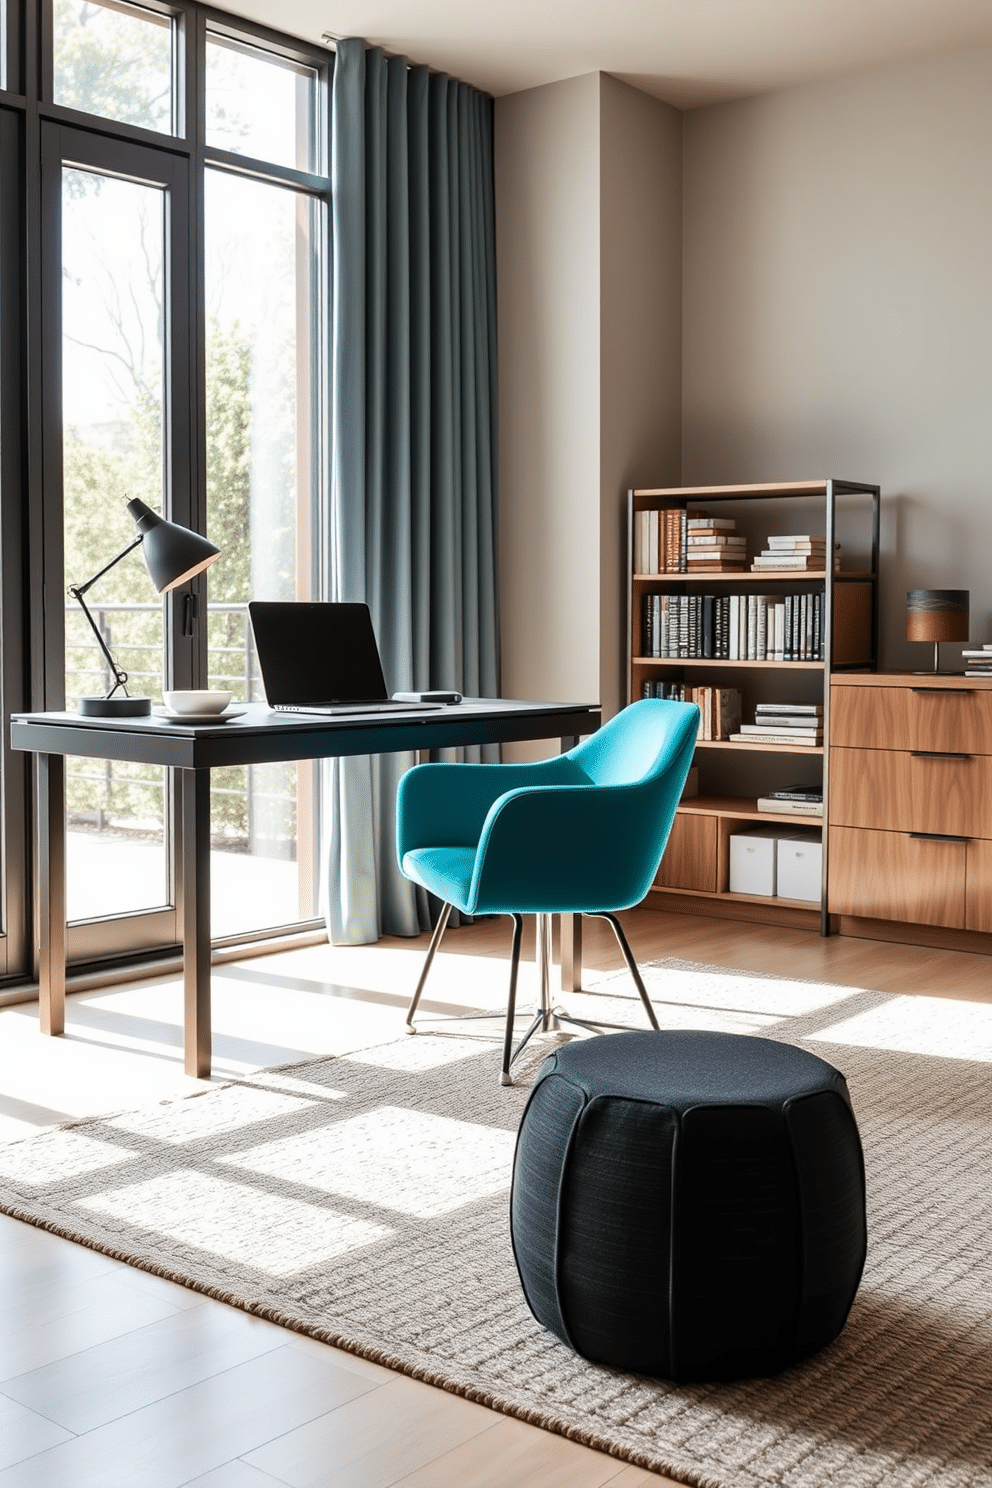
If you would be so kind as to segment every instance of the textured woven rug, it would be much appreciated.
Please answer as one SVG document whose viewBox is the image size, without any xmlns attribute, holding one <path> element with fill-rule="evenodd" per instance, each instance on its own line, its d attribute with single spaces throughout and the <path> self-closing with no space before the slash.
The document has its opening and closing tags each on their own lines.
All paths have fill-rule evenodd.
<svg viewBox="0 0 992 1488">
<path fill-rule="evenodd" d="M 0 1208 L 173 1280 L 700 1488 L 883 1488 L 992 1488 L 992 1007 L 755 976 L 667 960 L 647 971 L 662 1025 L 753 1032 L 806 1044 L 846 1073 L 864 1139 L 868 1173 L 870 1245 L 866 1274 L 846 1330 L 834 1346 L 774 1379 L 686 1388 L 584 1363 L 531 1319 L 520 1294 L 508 1241 L 507 1192 L 515 1129 L 544 1043 L 516 1088 L 499 1086 L 497 1039 L 463 1024 L 350 1055 L 269 1071 L 191 1098 L 71 1125 L 0 1147 Z M 637 1005 L 613 995 L 629 988 L 619 980 L 602 984 L 601 1003 L 613 1020 L 640 1024 Z"/>
</svg>

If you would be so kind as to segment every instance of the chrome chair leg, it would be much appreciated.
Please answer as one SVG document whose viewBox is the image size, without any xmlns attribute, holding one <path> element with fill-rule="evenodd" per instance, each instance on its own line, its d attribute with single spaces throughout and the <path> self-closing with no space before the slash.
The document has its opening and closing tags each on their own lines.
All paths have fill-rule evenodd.
<svg viewBox="0 0 992 1488">
<path fill-rule="evenodd" d="M 407 1014 L 406 1027 L 409 1033 L 416 1033 L 413 1021 L 433 960 L 447 926 L 452 909 L 451 903 L 445 903 L 433 933 L 419 980 Z"/>
<path fill-rule="evenodd" d="M 619 947 L 636 986 L 652 1027 L 655 1031 L 659 1029 L 659 1025 L 642 978 L 619 920 L 613 914 L 606 912 L 590 912 L 595 917 L 602 918 L 610 923 L 614 931 Z"/>
<path fill-rule="evenodd" d="M 512 1062 L 511 1054 L 514 1028 L 516 993 L 523 925 L 522 915 L 514 913 L 511 917 L 513 921 L 513 932 L 511 954 L 511 966 L 501 1074 L 501 1083 L 505 1086 L 511 1085 L 510 1067 Z"/>
</svg>

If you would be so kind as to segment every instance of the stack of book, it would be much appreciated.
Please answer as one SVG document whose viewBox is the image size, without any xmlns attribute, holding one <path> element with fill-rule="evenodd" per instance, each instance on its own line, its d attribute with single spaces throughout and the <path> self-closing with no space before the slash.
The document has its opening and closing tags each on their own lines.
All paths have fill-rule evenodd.
<svg viewBox="0 0 992 1488">
<path fill-rule="evenodd" d="M 793 786 L 769 792 L 767 796 L 758 799 L 756 803 L 758 811 L 787 815 L 793 815 L 822 818 L 823 808 L 822 787 Z"/>
<path fill-rule="evenodd" d="M 728 572 L 742 572 L 746 565 L 746 539 L 736 533 L 736 521 L 729 518 L 716 518 L 704 515 L 693 515 L 686 522 L 686 560 L 685 571 L 689 573 Z"/>
<path fill-rule="evenodd" d="M 746 743 L 777 744 L 807 746 L 821 746 L 823 742 L 823 704 L 791 704 L 759 704 L 755 709 L 755 723 L 741 725 L 740 731 L 731 735 L 732 741 Z"/>
<path fill-rule="evenodd" d="M 768 537 L 766 548 L 752 561 L 751 572 L 784 571 L 791 572 L 824 571 L 826 564 L 826 538 L 819 535 L 801 534 L 797 535 L 772 535 Z M 839 568 L 839 542 L 835 546 L 835 568 Z"/>
<path fill-rule="evenodd" d="M 992 677 L 992 643 L 985 643 L 981 649 L 965 650 L 961 653 L 965 663 L 965 677 Z"/>
</svg>

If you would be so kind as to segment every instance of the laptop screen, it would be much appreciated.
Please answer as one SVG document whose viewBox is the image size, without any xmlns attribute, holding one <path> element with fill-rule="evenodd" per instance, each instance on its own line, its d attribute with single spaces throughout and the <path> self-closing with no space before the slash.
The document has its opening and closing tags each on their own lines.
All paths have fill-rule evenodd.
<svg viewBox="0 0 992 1488">
<path fill-rule="evenodd" d="M 386 701 L 388 697 L 369 609 L 362 603 L 304 603 L 252 601 L 248 607 L 268 705 L 303 707 L 338 702 Z"/>
</svg>

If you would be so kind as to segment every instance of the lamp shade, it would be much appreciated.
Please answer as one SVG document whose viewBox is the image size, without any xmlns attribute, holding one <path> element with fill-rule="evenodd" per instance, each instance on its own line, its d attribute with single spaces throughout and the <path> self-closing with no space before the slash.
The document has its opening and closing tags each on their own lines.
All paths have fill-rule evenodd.
<svg viewBox="0 0 992 1488">
<path fill-rule="evenodd" d="M 162 593 L 175 588 L 204 570 L 218 558 L 221 550 L 201 535 L 163 518 L 140 499 L 132 499 L 127 504 L 127 509 L 142 536 L 142 549 L 148 571 L 157 591 Z"/>
<path fill-rule="evenodd" d="M 934 643 L 946 641 L 967 641 L 969 637 L 969 615 L 970 591 L 920 589 L 907 592 L 907 640 Z"/>
</svg>

